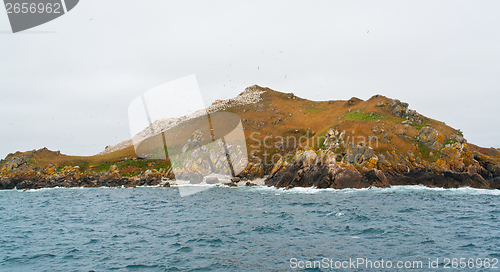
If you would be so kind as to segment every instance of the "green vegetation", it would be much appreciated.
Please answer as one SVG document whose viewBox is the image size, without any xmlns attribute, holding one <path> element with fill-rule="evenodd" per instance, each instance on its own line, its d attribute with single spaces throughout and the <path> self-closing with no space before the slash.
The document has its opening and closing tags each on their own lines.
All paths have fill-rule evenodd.
<svg viewBox="0 0 500 272">
<path fill-rule="evenodd" d="M 317 114 L 317 113 L 321 113 L 323 110 L 318 107 L 310 106 L 308 107 L 303 108 L 307 111 L 307 112 Z"/>
<path fill-rule="evenodd" d="M 343 119 L 346 120 L 362 120 L 366 121 L 373 120 L 377 120 L 385 118 L 385 116 L 374 113 L 365 113 L 365 111 L 363 110 L 359 110 L 355 112 L 351 112 L 345 115 L 344 115 Z"/>
<path fill-rule="evenodd" d="M 129 166 L 136 167 L 142 171 L 143 170 L 150 169 L 154 169 L 158 170 L 162 168 L 166 169 L 170 166 L 168 162 L 151 159 L 147 159 L 149 160 L 129 160 L 118 162 L 104 162 L 98 165 L 92 169 L 96 172 L 104 172 L 109 171 L 109 170 L 111 166 L 116 164 L 119 169 L 122 169 Z"/>
<path fill-rule="evenodd" d="M 104 162 L 100 164 L 96 167 L 92 169 L 96 172 L 104 172 L 109 170 L 111 166 L 111 165 L 115 164 L 112 162 Z"/>
<path fill-rule="evenodd" d="M 426 155 L 428 155 L 430 151 L 430 149 L 426 146 L 423 144 L 419 142 L 418 143 L 419 149 L 421 154 Z"/>
<path fill-rule="evenodd" d="M 415 122 L 413 122 L 412 121 L 411 126 L 417 128 L 419 130 L 423 128 L 423 127 L 427 125 L 423 123 L 419 124 Z"/>
<path fill-rule="evenodd" d="M 422 143 L 418 142 L 418 145 L 420 153 L 431 162 L 436 162 L 439 157 L 441 156 L 441 152 L 439 151 L 433 151 Z M 430 157 L 430 152 L 434 152 L 434 156 Z"/>
<path fill-rule="evenodd" d="M 86 169 L 90 166 L 90 162 L 86 161 L 80 161 L 78 164 L 78 165 L 80 168 L 80 169 L 84 170 L 82 169 Z"/>
<path fill-rule="evenodd" d="M 324 150 L 326 150 L 326 145 L 325 147 L 324 142 L 320 142 L 318 149 L 319 151 L 319 149 Z"/>
<path fill-rule="evenodd" d="M 447 140 L 444 144 L 444 146 L 453 144 L 459 142 L 457 140 L 451 139 L 447 139 Z"/>
</svg>

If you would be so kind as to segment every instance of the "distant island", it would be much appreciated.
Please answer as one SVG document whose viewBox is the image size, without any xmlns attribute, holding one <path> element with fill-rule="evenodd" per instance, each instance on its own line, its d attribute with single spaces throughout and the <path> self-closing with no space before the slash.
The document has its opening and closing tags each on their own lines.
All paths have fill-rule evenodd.
<svg viewBox="0 0 500 272">
<path fill-rule="evenodd" d="M 198 184 L 226 184 L 232 186 L 244 185 L 253 186 L 258 178 L 266 185 L 281 188 L 308 187 L 341 189 L 346 188 L 388 187 L 392 185 L 423 185 L 433 187 L 454 188 L 466 186 L 489 189 L 500 189 L 500 149 L 483 148 L 467 142 L 461 131 L 448 126 L 444 123 L 424 116 L 409 108 L 408 103 L 378 95 L 364 101 L 354 97 L 347 101 L 334 100 L 319 102 L 300 98 L 291 93 L 284 93 L 253 85 L 233 99 L 215 101 L 206 111 L 211 114 L 221 112 L 233 113 L 240 117 L 246 140 L 246 155 L 232 163 L 243 163 L 244 170 L 228 181 L 203 177 L 220 167 L 217 171 L 228 172 L 219 162 L 226 160 L 225 156 L 202 155 L 197 153 L 187 154 L 182 171 L 175 171 L 169 158 L 159 160 L 137 155 L 131 140 L 107 147 L 103 152 L 93 156 L 70 156 L 46 149 L 12 153 L 0 162 L 0 189 L 34 189 L 52 187 L 108 187 L 165 186 L 176 185 L 184 176 L 191 177 L 188 182 Z M 151 132 L 160 132 L 198 117 L 197 115 L 165 120 L 158 120 L 140 135 L 144 140 L 154 136 Z M 196 130 L 190 139 L 178 146 L 198 147 L 203 139 L 210 136 Z M 231 146 L 236 150 L 242 146 Z M 200 170 L 204 175 L 196 174 Z"/>
</svg>

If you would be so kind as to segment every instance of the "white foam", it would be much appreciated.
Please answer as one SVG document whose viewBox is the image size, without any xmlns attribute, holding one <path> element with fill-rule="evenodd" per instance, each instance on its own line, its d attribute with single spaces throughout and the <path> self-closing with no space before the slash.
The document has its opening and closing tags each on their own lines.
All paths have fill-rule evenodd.
<svg viewBox="0 0 500 272">
<path fill-rule="evenodd" d="M 422 185 L 397 185 L 386 188 L 371 187 L 367 188 L 356 188 L 334 189 L 330 188 L 320 189 L 312 187 L 297 187 L 290 189 L 272 187 L 260 186 L 251 187 L 252 190 L 261 191 L 262 193 L 269 192 L 281 194 L 283 193 L 288 194 L 305 194 L 330 193 L 358 194 L 361 193 L 400 193 L 423 192 L 441 192 L 447 194 L 479 195 L 500 195 L 500 190 L 490 189 L 479 189 L 470 187 L 450 188 L 433 187 L 433 188 Z"/>
<path fill-rule="evenodd" d="M 194 184 L 186 183 L 182 183 L 180 184 L 172 184 L 171 187 L 205 187 L 209 188 L 216 187 L 229 187 L 225 185 L 215 184 Z"/>
<path fill-rule="evenodd" d="M 391 193 L 396 193 L 419 192 L 439 192 L 449 194 L 462 194 L 483 195 L 500 195 L 500 190 L 492 189 L 481 189 L 469 187 L 451 188 L 433 187 L 429 187 L 422 185 L 397 185 L 399 186 L 394 186 L 387 188 L 371 188 L 372 192 Z"/>
<path fill-rule="evenodd" d="M 487 195 L 500 196 L 500 190 L 490 189 L 479 189 L 470 187 L 450 188 L 445 188 L 437 187 L 433 188 L 422 185 L 397 185 L 386 188 L 382 188 L 374 187 L 357 189 L 353 188 L 339 189 L 325 188 L 327 189 L 320 189 L 313 187 L 297 187 L 290 189 L 271 187 L 263 185 L 263 179 L 249 181 L 258 184 L 257 186 L 248 187 L 246 186 L 231 187 L 223 184 L 206 184 L 205 182 L 198 184 L 190 184 L 188 181 L 177 180 L 170 186 L 190 190 L 204 190 L 216 187 L 236 189 L 258 192 L 262 194 L 266 194 L 270 193 L 278 195 L 285 194 L 307 194 L 330 193 L 354 194 L 367 193 L 392 193 L 433 192 L 445 194 L 468 195 Z M 100 187 L 58 187 L 34 189 L 22 189 L 0 190 L 0 191 L 33 192 L 40 192 L 54 190 L 70 190 L 93 189 L 135 189 L 132 187 L 109 187 L 104 186 Z M 150 188 L 163 189 L 168 188 L 157 185 L 144 185 L 135 187 L 136 188 Z"/>
<path fill-rule="evenodd" d="M 272 187 L 264 186 L 252 186 L 254 187 L 250 187 L 249 186 L 250 190 L 256 191 L 267 192 L 278 194 L 313 194 L 320 193 L 322 189 L 317 189 L 313 187 L 297 187 L 289 189 Z"/>
<path fill-rule="evenodd" d="M 24 192 L 39 192 L 57 190 L 76 190 L 85 189 L 85 187 L 61 187 L 58 186 L 54 187 L 47 188 L 31 189 L 16 189 L 18 188 L 13 189 L 13 191 Z"/>
</svg>

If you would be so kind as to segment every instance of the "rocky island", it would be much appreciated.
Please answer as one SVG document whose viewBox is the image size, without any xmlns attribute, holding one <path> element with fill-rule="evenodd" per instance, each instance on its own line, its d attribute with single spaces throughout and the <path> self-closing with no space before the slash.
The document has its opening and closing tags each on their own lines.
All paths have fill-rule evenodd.
<svg viewBox="0 0 500 272">
<path fill-rule="evenodd" d="M 131 140 L 107 147 L 103 152 L 89 157 L 70 156 L 46 149 L 35 150 L 10 154 L 0 162 L 0 189 L 32 189 L 50 187 L 131 187 L 147 185 L 170 186 L 187 176 L 190 183 L 204 184 L 223 183 L 230 185 L 254 185 L 254 179 L 264 179 L 265 185 L 283 188 L 303 187 L 332 188 L 340 189 L 345 188 L 387 187 L 393 185 L 421 185 L 449 188 L 468 186 L 476 188 L 500 189 L 500 149 L 483 148 L 467 142 L 460 130 L 452 128 L 444 123 L 424 116 L 409 108 L 409 103 L 376 95 L 365 101 L 354 97 L 347 101 L 313 101 L 297 97 L 292 93 L 284 93 L 253 85 L 233 99 L 216 101 L 204 111 L 211 114 L 224 112 L 235 114 L 240 117 L 246 143 L 229 145 L 229 149 L 238 156 L 231 158 L 232 164 L 241 169 L 236 176 L 225 182 L 203 176 L 212 173 L 230 173 L 224 163 L 229 158 L 209 150 L 184 154 L 187 147 L 203 149 L 202 141 L 210 136 L 196 130 L 187 141 L 179 145 L 181 154 L 183 170 L 176 169 L 170 158 L 158 159 L 138 155 Z M 142 140 L 146 140 L 179 124 L 198 118 L 203 112 L 196 112 L 189 116 L 158 120 L 138 135 Z"/>
</svg>

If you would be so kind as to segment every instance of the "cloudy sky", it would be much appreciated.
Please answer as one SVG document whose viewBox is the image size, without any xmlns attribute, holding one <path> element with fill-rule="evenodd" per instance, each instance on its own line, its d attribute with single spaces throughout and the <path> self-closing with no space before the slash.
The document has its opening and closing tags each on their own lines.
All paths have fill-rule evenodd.
<svg viewBox="0 0 500 272">
<path fill-rule="evenodd" d="M 462 130 L 469 141 L 487 147 L 500 147 L 500 128 L 497 114 L 500 98 L 500 1 L 245 1 L 172 1 L 158 0 L 136 1 L 110 0 L 84 0 L 64 16 L 27 31 L 12 34 L 6 11 L 0 11 L 0 142 L 0 158 L 11 152 L 47 148 L 74 155 L 91 155 L 130 137 L 127 109 L 133 99 L 153 87 L 195 73 L 206 105 L 217 99 L 234 97 L 248 86 L 256 84 L 314 100 L 346 99 L 355 96 L 365 100 L 378 93 L 409 102 L 412 109 Z"/>
</svg>

